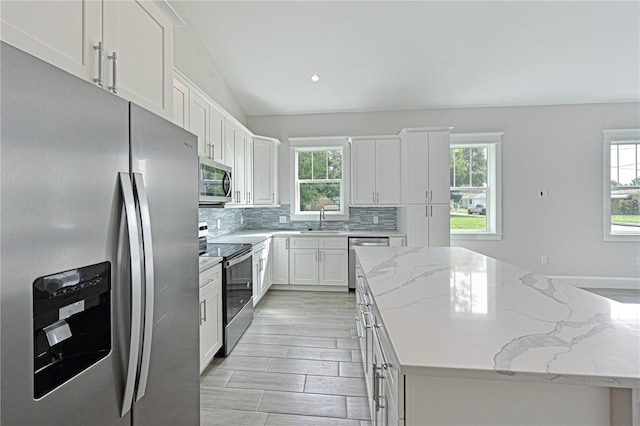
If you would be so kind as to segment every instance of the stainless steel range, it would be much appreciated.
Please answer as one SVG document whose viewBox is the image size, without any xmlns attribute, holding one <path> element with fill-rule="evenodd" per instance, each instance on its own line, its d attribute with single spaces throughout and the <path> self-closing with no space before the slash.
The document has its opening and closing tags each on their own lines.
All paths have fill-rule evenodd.
<svg viewBox="0 0 640 426">
<path fill-rule="evenodd" d="M 253 288 L 252 257 L 252 244 L 235 244 L 218 243 L 214 244 L 207 244 L 205 253 L 200 256 L 223 257 L 223 270 L 222 297 L 224 329 L 223 336 L 224 340 L 221 353 L 228 355 L 251 323 L 253 318 L 253 302 L 252 298 Z"/>
</svg>

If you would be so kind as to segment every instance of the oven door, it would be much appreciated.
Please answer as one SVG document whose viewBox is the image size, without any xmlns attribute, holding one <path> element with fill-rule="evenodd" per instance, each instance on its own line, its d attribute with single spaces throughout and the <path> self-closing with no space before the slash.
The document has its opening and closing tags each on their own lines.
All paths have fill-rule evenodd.
<svg viewBox="0 0 640 426">
<path fill-rule="evenodd" d="M 253 284 L 252 261 L 252 253 L 250 249 L 248 252 L 225 262 L 225 277 L 224 282 L 225 284 L 224 293 L 226 312 L 225 321 L 225 325 L 231 324 L 231 322 L 247 303 L 252 302 Z"/>
</svg>

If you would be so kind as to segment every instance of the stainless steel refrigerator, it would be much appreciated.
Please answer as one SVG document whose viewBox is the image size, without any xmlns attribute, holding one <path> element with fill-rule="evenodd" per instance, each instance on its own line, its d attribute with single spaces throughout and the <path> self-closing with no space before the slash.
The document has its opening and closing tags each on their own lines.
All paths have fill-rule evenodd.
<svg viewBox="0 0 640 426">
<path fill-rule="evenodd" d="M 1 425 L 194 425 L 199 423 L 198 294 L 198 259 L 197 234 L 198 180 L 197 142 L 194 135 L 141 108 L 3 43 L 0 47 L 1 115 L 0 163 L 1 171 L 0 225 L 1 329 Z"/>
</svg>

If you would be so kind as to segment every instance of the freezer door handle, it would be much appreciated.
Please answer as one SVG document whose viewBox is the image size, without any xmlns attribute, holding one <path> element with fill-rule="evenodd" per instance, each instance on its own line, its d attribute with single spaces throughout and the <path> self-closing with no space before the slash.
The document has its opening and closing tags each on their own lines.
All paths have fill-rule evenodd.
<svg viewBox="0 0 640 426">
<path fill-rule="evenodd" d="M 142 279 L 140 246 L 137 215 L 132 184 L 129 174 L 121 171 L 119 175 L 120 186 L 123 198 L 129 245 L 131 276 L 131 325 L 129 343 L 129 351 L 121 417 L 127 414 L 132 406 L 139 354 L 139 346 L 141 330 L 141 322 L 142 300 L 141 295 Z"/>
<path fill-rule="evenodd" d="M 149 370 L 152 345 L 153 322 L 154 316 L 154 262 L 150 217 L 147 194 L 142 174 L 133 172 L 135 192 L 139 208 L 142 227 L 144 274 L 144 280 L 143 280 L 145 291 L 144 323 L 142 353 L 137 389 L 136 401 L 139 401 L 145 394 Z"/>
</svg>

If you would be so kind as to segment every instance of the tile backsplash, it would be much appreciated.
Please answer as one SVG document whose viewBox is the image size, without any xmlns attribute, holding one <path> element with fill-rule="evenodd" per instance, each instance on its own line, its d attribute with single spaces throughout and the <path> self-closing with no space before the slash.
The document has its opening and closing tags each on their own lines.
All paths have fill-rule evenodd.
<svg viewBox="0 0 640 426">
<path fill-rule="evenodd" d="M 209 229 L 209 237 L 213 238 L 224 235 L 245 230 L 271 229 L 284 230 L 305 230 L 310 228 L 317 229 L 319 222 L 317 218 L 311 221 L 290 221 L 290 204 L 284 204 L 279 207 L 259 208 L 199 208 L 199 220 L 208 222 Z M 346 230 L 393 231 L 397 230 L 397 209 L 393 207 L 349 207 L 349 221 L 323 221 L 323 229 L 334 230 Z M 279 223 L 280 216 L 286 216 L 286 223 Z M 373 216 L 378 216 L 378 224 L 373 223 Z M 220 229 L 216 228 L 218 220 L 220 221 Z"/>
</svg>

